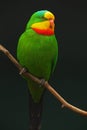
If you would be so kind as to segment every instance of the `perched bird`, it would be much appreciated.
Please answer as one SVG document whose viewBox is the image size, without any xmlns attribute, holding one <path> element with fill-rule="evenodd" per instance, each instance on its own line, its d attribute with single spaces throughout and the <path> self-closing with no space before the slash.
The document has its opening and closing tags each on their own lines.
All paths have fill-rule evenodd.
<svg viewBox="0 0 87 130">
<path fill-rule="evenodd" d="M 57 61 L 58 53 L 58 44 L 55 36 L 54 29 L 55 25 L 54 22 L 55 18 L 54 14 L 47 10 L 42 10 L 34 13 L 30 18 L 26 26 L 26 28 L 25 30 L 20 37 L 18 42 L 17 51 L 17 59 L 18 59 L 20 64 L 27 69 L 30 73 L 39 78 L 48 81 L 50 77 L 53 72 Z M 30 122 L 30 130 L 40 130 L 41 128 L 41 121 L 43 98 L 45 88 L 42 86 L 36 83 L 30 79 L 26 79 L 28 83 L 29 93 L 29 98 Z"/>
</svg>

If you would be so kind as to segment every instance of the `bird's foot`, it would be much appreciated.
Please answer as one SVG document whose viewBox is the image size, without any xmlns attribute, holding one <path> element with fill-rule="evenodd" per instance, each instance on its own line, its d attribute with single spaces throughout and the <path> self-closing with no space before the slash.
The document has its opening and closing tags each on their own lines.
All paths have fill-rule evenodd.
<svg viewBox="0 0 87 130">
<path fill-rule="evenodd" d="M 40 83 L 40 87 L 42 87 L 46 81 L 46 80 L 42 78 Z"/>
<path fill-rule="evenodd" d="M 23 67 L 19 73 L 21 75 L 26 72 L 27 72 L 27 69 Z"/>
</svg>

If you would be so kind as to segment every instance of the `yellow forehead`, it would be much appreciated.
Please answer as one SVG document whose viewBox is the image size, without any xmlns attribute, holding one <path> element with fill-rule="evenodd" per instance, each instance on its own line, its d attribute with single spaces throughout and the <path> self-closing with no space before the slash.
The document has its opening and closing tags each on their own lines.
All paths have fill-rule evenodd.
<svg viewBox="0 0 87 130">
<path fill-rule="evenodd" d="M 50 12 L 49 11 L 44 14 L 44 18 L 48 19 L 52 19 L 55 20 L 55 16 Z"/>
</svg>

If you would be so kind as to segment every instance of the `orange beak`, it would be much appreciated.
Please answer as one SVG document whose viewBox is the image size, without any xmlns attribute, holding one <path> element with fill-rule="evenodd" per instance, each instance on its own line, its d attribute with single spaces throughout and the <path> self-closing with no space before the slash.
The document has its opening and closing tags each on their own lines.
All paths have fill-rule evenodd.
<svg viewBox="0 0 87 130">
<path fill-rule="evenodd" d="M 54 25 L 54 20 L 52 19 L 48 21 L 50 22 L 50 28 L 54 29 L 55 23 Z"/>
<path fill-rule="evenodd" d="M 54 20 L 49 20 L 50 22 L 50 26 L 53 26 L 54 24 Z"/>
</svg>

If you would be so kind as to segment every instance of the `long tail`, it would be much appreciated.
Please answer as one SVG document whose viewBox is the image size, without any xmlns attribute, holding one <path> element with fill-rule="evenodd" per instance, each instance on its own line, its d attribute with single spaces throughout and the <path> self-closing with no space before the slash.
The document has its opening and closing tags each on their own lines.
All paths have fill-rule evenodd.
<svg viewBox="0 0 87 130">
<path fill-rule="evenodd" d="M 31 95 L 29 93 L 29 115 L 30 121 L 29 130 L 40 130 L 41 128 L 41 123 L 42 113 L 42 109 L 43 105 L 42 107 L 43 103 L 43 95 L 39 103 L 35 103 L 33 100 Z"/>
</svg>

